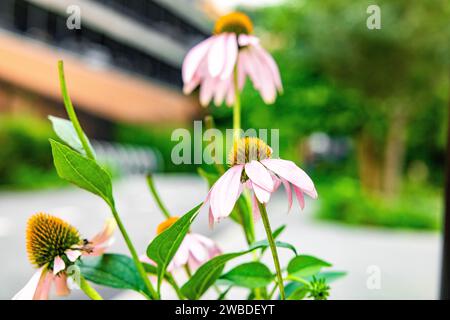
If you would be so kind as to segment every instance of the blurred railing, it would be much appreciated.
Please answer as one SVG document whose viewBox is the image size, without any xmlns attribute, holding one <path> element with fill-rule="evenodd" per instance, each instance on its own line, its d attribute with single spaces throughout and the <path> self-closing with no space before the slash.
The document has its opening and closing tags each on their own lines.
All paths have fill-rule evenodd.
<svg viewBox="0 0 450 320">
<path fill-rule="evenodd" d="M 119 175 L 125 175 L 144 174 L 150 172 L 161 171 L 163 168 L 162 154 L 157 150 L 149 147 L 134 146 L 94 140 L 92 144 L 96 154 L 98 161 Z"/>
</svg>

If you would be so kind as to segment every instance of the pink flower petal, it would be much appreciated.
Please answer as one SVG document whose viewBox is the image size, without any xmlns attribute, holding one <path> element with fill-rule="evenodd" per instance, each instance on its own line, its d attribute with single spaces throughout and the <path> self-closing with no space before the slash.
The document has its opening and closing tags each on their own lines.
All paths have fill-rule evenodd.
<svg viewBox="0 0 450 320">
<path fill-rule="evenodd" d="M 189 240 L 186 241 L 186 237 L 182 242 L 174 256 L 168 267 L 168 271 L 176 270 L 177 269 L 182 267 L 187 264 L 189 257 Z"/>
<path fill-rule="evenodd" d="M 245 172 L 252 182 L 265 189 L 271 193 L 274 189 L 274 185 L 273 180 L 268 170 L 259 161 L 253 160 L 250 162 L 245 164 Z M 254 152 L 256 153 L 260 151 L 256 150 L 249 150 L 249 152 Z"/>
<path fill-rule="evenodd" d="M 221 34 L 216 36 L 215 36 L 210 48 L 208 52 L 208 68 L 210 76 L 214 78 L 218 76 L 222 71 L 227 60 L 226 51 L 226 42 L 229 34 Z"/>
<path fill-rule="evenodd" d="M 51 284 L 52 284 L 54 278 L 53 274 L 44 270 L 44 271 L 41 277 L 33 299 L 34 300 L 48 300 L 51 288 Z"/>
<path fill-rule="evenodd" d="M 186 83 L 190 82 L 201 62 L 206 59 L 206 55 L 212 43 L 216 36 L 213 36 L 201 42 L 192 48 L 188 53 L 185 58 L 183 62 L 182 69 L 182 74 L 183 82 Z"/>
<path fill-rule="evenodd" d="M 294 186 L 294 190 L 300 207 L 303 210 L 305 206 L 305 204 L 304 197 L 302 192 L 298 187 Z"/>
<path fill-rule="evenodd" d="M 259 39 L 257 37 L 250 35 L 242 34 L 240 35 L 239 36 L 238 41 L 240 46 L 256 45 L 259 43 Z"/>
<path fill-rule="evenodd" d="M 242 172 L 244 165 L 235 165 L 226 171 L 216 182 L 212 188 L 211 192 L 210 203 L 212 213 L 216 222 L 221 218 L 227 217 L 231 212 L 240 194 L 241 189 L 241 183 L 240 181 Z"/>
<path fill-rule="evenodd" d="M 61 271 L 63 271 L 65 268 L 65 263 L 61 257 L 57 256 L 54 260 L 53 270 L 53 274 L 56 275 Z"/>
<path fill-rule="evenodd" d="M 254 48 L 258 51 L 259 55 L 264 63 L 266 65 L 267 65 L 270 71 L 275 84 L 278 90 L 278 91 L 282 92 L 283 88 L 282 86 L 281 79 L 278 67 L 275 61 L 271 55 L 263 48 L 259 45 L 255 45 Z"/>
<path fill-rule="evenodd" d="M 203 81 L 200 88 L 200 102 L 202 106 L 207 107 L 210 102 L 213 96 L 216 84 L 216 80 L 210 77 L 206 77 Z"/>
<path fill-rule="evenodd" d="M 56 290 L 56 294 L 59 296 L 67 296 L 69 293 L 70 295 L 70 290 L 67 284 L 67 278 L 66 274 L 60 274 L 62 275 L 55 276 L 54 279 Z"/>
<path fill-rule="evenodd" d="M 65 253 L 67 257 L 71 262 L 75 262 L 82 254 L 83 253 L 79 250 L 73 250 L 69 249 L 65 251 Z"/>
<path fill-rule="evenodd" d="M 31 278 L 23 288 L 16 294 L 14 296 L 11 300 L 32 300 L 35 295 L 35 294 L 40 283 L 45 277 L 45 273 L 44 268 L 46 267 L 41 267 L 35 272 Z"/>
<path fill-rule="evenodd" d="M 238 48 L 237 44 L 236 35 L 235 33 L 230 33 L 226 39 L 226 62 L 220 76 L 221 80 L 224 80 L 233 76 L 232 74 L 237 61 L 238 52 Z"/>
<path fill-rule="evenodd" d="M 188 234 L 185 236 L 190 238 L 189 247 L 189 251 L 192 256 L 195 260 L 201 264 L 202 264 L 208 260 L 208 252 L 204 245 L 200 242 L 194 237 L 193 238 L 191 234 Z"/>
<path fill-rule="evenodd" d="M 220 106 L 223 102 L 225 98 L 227 92 L 231 82 L 228 78 L 227 80 L 223 80 L 221 81 L 216 85 L 214 97 L 214 103 L 216 106 Z"/>
<path fill-rule="evenodd" d="M 288 200 L 288 213 L 291 210 L 292 206 L 293 199 L 292 198 L 292 191 L 289 182 L 283 178 L 281 178 L 281 182 L 282 182 L 286 191 L 287 196 Z"/>
<path fill-rule="evenodd" d="M 252 212 L 254 220 L 257 220 L 261 218 L 261 216 L 256 196 L 254 195 L 252 195 Z"/>
<path fill-rule="evenodd" d="M 267 203 L 269 202 L 271 193 L 258 185 L 256 183 L 252 183 L 252 188 L 254 192 L 257 199 L 262 203 Z"/>
<path fill-rule="evenodd" d="M 264 62 L 259 53 L 254 47 L 250 47 L 248 51 L 251 58 L 249 60 L 254 66 L 259 78 L 259 85 L 258 89 L 265 103 L 271 104 L 275 101 L 276 95 L 276 89 L 273 77 L 269 68 Z"/>
<path fill-rule="evenodd" d="M 268 169 L 272 171 L 276 174 L 285 179 L 294 185 L 298 187 L 305 193 L 309 195 L 314 198 L 318 197 L 317 196 L 317 192 L 315 190 L 314 184 L 310 177 L 301 169 L 298 167 L 291 161 L 280 159 L 265 159 L 261 161 Z"/>
<path fill-rule="evenodd" d="M 103 230 L 96 235 L 89 241 L 92 245 L 95 248 L 103 245 L 107 245 L 111 243 L 112 236 L 117 227 L 116 219 L 112 218 L 108 218 L 110 219 L 107 219 L 103 228 Z"/>
</svg>

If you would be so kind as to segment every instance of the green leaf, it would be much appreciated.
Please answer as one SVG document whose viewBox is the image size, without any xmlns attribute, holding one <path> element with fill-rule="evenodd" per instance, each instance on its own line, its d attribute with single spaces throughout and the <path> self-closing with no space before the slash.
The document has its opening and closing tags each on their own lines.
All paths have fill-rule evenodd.
<svg viewBox="0 0 450 320">
<path fill-rule="evenodd" d="M 49 119 L 52 123 L 53 129 L 57 136 L 69 146 L 83 155 L 86 155 L 86 153 L 79 138 L 75 129 L 71 121 L 61 118 L 53 116 L 48 116 Z M 85 134 L 85 138 L 88 143 L 91 150 L 93 149 L 86 135 Z"/>
<path fill-rule="evenodd" d="M 287 300 L 300 300 L 304 299 L 307 294 L 308 294 L 309 290 L 305 285 L 303 285 L 294 289 L 287 298 Z"/>
<path fill-rule="evenodd" d="M 178 249 L 189 229 L 191 224 L 195 218 L 202 204 L 201 203 L 184 215 L 170 227 L 159 235 L 151 242 L 147 248 L 147 256 L 157 264 L 158 268 L 158 289 L 160 287 L 163 276 L 165 274 L 167 267 Z"/>
<path fill-rule="evenodd" d="M 222 279 L 229 281 L 232 285 L 241 287 L 250 288 L 259 288 L 264 287 L 273 282 L 274 276 L 270 270 L 267 266 L 260 262 L 251 262 L 249 263 L 245 263 L 235 267 L 230 271 L 220 277 Z"/>
<path fill-rule="evenodd" d="M 274 230 L 272 234 L 274 239 L 277 239 L 279 237 L 286 227 L 286 225 L 282 225 L 275 230 Z M 266 247 L 261 250 L 261 255 L 265 253 L 264 252 L 270 247 Z M 295 252 L 296 256 L 297 255 L 295 247 L 291 246 L 294 248 Z"/>
<path fill-rule="evenodd" d="M 220 276 L 227 262 L 233 259 L 246 254 L 260 247 L 255 247 L 245 251 L 225 254 L 215 257 L 207 262 L 201 266 L 189 280 L 185 283 L 181 289 L 183 295 L 192 300 L 197 300 L 207 291 L 209 287 L 213 285 Z"/>
<path fill-rule="evenodd" d="M 320 271 L 324 267 L 330 267 L 331 264 L 315 257 L 307 255 L 299 255 L 292 259 L 289 263 L 287 268 L 288 274 L 297 277 L 306 277 L 314 275 Z"/>
<path fill-rule="evenodd" d="M 344 277 L 347 273 L 348 272 L 340 271 L 328 271 L 324 272 L 321 272 L 316 275 L 316 279 L 325 279 L 327 283 L 330 283 L 340 278 Z M 310 280 L 312 279 L 308 279 L 308 281 Z"/>
<path fill-rule="evenodd" d="M 292 245 L 288 243 L 280 241 L 275 241 L 276 248 L 277 247 L 289 249 L 297 256 L 297 252 L 295 247 Z M 269 245 L 268 240 L 262 240 L 252 244 L 251 247 L 264 245 L 265 246 L 261 251 L 261 253 L 265 251 L 268 247 Z"/>
<path fill-rule="evenodd" d="M 103 198 L 111 207 L 114 206 L 114 201 L 112 191 L 112 187 L 111 178 L 109 174 L 93 160 L 86 158 L 70 148 L 54 140 L 50 139 L 53 156 L 54 164 L 57 172 L 60 177 L 74 184 Z"/>
<path fill-rule="evenodd" d="M 129 289 L 148 295 L 146 288 L 142 281 L 133 261 L 130 257 L 119 254 L 105 254 L 98 257 L 85 257 L 77 264 L 81 270 L 81 274 L 88 280 L 97 284 L 120 289 Z"/>
</svg>

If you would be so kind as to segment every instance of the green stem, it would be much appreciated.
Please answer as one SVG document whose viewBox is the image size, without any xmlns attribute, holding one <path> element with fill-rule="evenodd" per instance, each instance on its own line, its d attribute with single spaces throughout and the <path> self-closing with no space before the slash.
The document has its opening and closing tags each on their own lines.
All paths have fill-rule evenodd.
<svg viewBox="0 0 450 320">
<path fill-rule="evenodd" d="M 79 122 L 72 103 L 70 97 L 68 93 L 67 87 L 65 79 L 64 69 L 64 65 L 61 59 L 58 63 L 59 78 L 60 84 L 61 92 L 66 110 L 69 117 L 73 125 L 79 139 L 85 151 L 88 158 L 93 159 L 95 158 L 94 154 L 89 144 L 86 136 L 83 131 Z"/>
<path fill-rule="evenodd" d="M 237 140 L 240 138 L 241 122 L 241 106 L 240 93 L 238 83 L 238 78 L 237 65 L 234 70 L 234 82 L 235 100 L 233 108 L 233 129 L 234 139 Z"/>
<path fill-rule="evenodd" d="M 148 174 L 147 177 L 147 182 L 150 190 L 161 211 L 164 215 L 166 218 L 170 218 L 171 216 L 168 210 L 164 205 L 157 191 L 153 181 L 153 178 L 151 174 Z"/>
<path fill-rule="evenodd" d="M 184 295 L 182 294 L 181 290 L 176 281 L 170 273 L 169 275 L 168 273 L 167 280 L 171 285 L 175 291 L 179 299 L 181 300 L 185 299 Z"/>
<path fill-rule="evenodd" d="M 278 281 L 278 286 L 280 293 L 281 299 L 285 301 L 285 296 L 283 280 L 281 269 L 278 256 L 277 250 L 273 236 L 268 217 L 267 211 L 265 206 L 258 201 L 258 205 L 261 215 L 267 237 L 273 258 L 274 263 L 276 271 Z"/>
<path fill-rule="evenodd" d="M 117 211 L 113 205 L 111 206 L 112 213 L 115 219 L 124 239 L 129 250 L 138 272 L 139 273 L 151 296 L 154 300 L 158 300 L 159 296 L 153 287 L 150 281 L 142 264 L 139 259 L 138 255 L 132 243 L 122 222 Z"/>
<path fill-rule="evenodd" d="M 103 299 L 99 293 L 88 283 L 84 277 L 80 275 L 80 288 L 90 299 L 95 300 L 103 300 Z"/>
</svg>

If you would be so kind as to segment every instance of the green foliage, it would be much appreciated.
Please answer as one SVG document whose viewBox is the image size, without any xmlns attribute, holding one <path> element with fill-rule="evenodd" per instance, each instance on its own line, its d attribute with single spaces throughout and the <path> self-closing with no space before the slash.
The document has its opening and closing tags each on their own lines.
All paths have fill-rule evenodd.
<svg viewBox="0 0 450 320">
<path fill-rule="evenodd" d="M 132 259 L 124 255 L 118 254 L 105 254 L 98 257 L 87 257 L 78 262 L 78 265 L 81 271 L 82 276 L 88 280 L 97 284 L 109 287 L 121 289 L 129 289 L 148 295 L 144 284 L 141 279 L 134 263 Z"/>
<path fill-rule="evenodd" d="M 54 162 L 55 167 L 58 174 L 61 178 L 78 186 L 79 187 L 97 195 L 104 199 L 110 207 L 114 207 L 114 200 L 112 192 L 112 187 L 111 178 L 109 174 L 93 160 L 87 158 L 68 147 L 54 140 L 50 139 Z"/>
<path fill-rule="evenodd" d="M 201 266 L 189 280 L 185 283 L 181 289 L 182 293 L 189 299 L 195 300 L 200 298 L 216 281 L 220 277 L 227 262 L 264 246 L 262 245 L 259 247 L 254 247 L 242 252 L 229 253 L 217 256 L 207 262 Z"/>
<path fill-rule="evenodd" d="M 375 225 L 397 228 L 424 229 L 438 230 L 441 224 L 442 202 L 442 193 L 429 186 L 406 186 L 398 198 L 390 199 L 375 195 L 368 195 L 363 192 L 357 180 L 349 178 L 340 178 L 331 183 L 321 184 L 318 188 L 323 196 L 319 204 L 319 210 L 317 216 L 323 219 L 336 220 L 351 224 L 360 225 Z"/>
<path fill-rule="evenodd" d="M 147 256 L 155 262 L 158 266 L 158 288 L 160 287 L 163 277 L 170 262 L 174 256 L 186 235 L 202 204 L 199 204 L 184 215 L 166 230 L 157 236 L 147 247 Z"/>
<path fill-rule="evenodd" d="M 0 144 L 2 147 L 0 154 L 0 188 L 42 188 L 63 184 L 54 171 L 50 149 L 48 142 L 48 137 L 54 137 L 50 125 L 44 120 L 27 115 L 19 116 L 0 116 Z"/>
<path fill-rule="evenodd" d="M 61 118 L 53 116 L 49 116 L 49 120 L 51 121 L 53 128 L 54 132 L 58 135 L 59 138 L 69 146 L 83 155 L 86 155 L 86 153 L 81 142 L 73 125 L 71 121 Z M 85 135 L 85 139 L 87 140 L 91 150 L 93 149 L 89 142 L 89 140 Z"/>
<path fill-rule="evenodd" d="M 324 267 L 330 267 L 331 264 L 315 257 L 307 255 L 300 255 L 293 258 L 289 263 L 287 269 L 289 275 L 296 277 L 302 277 L 300 278 L 311 276 L 316 274 Z"/>
<path fill-rule="evenodd" d="M 237 266 L 231 270 L 220 277 L 221 280 L 227 280 L 231 284 L 235 286 L 250 288 L 259 288 L 264 287 L 270 284 L 273 280 L 274 276 L 270 270 L 267 266 L 260 262 L 249 262 Z"/>
</svg>

